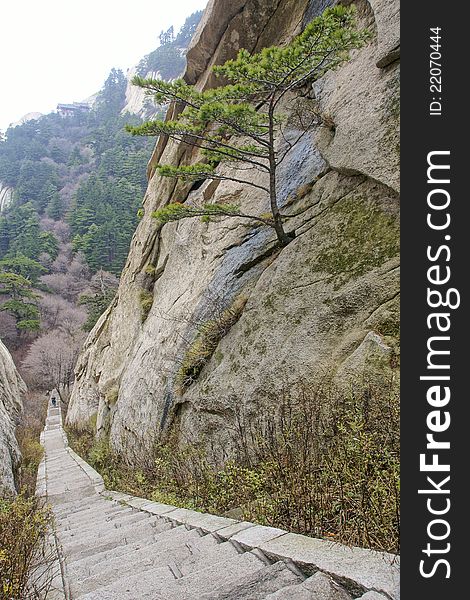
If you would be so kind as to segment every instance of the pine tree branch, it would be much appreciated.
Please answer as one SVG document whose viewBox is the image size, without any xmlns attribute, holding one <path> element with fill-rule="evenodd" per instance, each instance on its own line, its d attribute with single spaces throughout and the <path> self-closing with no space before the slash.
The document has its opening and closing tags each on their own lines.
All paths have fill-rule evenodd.
<svg viewBox="0 0 470 600">
<path fill-rule="evenodd" d="M 280 165 L 291 151 L 301 140 L 305 135 L 311 131 L 311 128 L 315 122 L 315 119 L 312 119 L 310 125 L 306 127 L 293 143 L 289 142 L 283 135 L 285 141 L 288 145 L 289 146 L 287 150 L 276 163 L 276 167 Z"/>
<path fill-rule="evenodd" d="M 181 179 L 192 180 L 201 180 L 205 179 L 218 180 L 222 181 L 223 180 L 231 181 L 242 184 L 259 189 L 269 194 L 269 189 L 266 187 L 255 183 L 251 181 L 241 179 L 234 177 L 222 175 L 215 172 L 207 171 L 201 171 L 192 175 L 188 172 L 187 174 L 183 172 L 179 173 L 175 169 L 173 176 Z M 159 168 L 157 166 L 157 171 Z"/>
<path fill-rule="evenodd" d="M 261 163 L 249 157 L 265 159 L 266 155 L 262 153 L 250 151 L 245 148 L 231 145 L 208 136 L 201 135 L 189 130 L 185 130 L 182 125 L 180 132 L 169 128 L 169 124 L 162 121 L 152 123 L 148 123 L 143 127 L 128 128 L 133 135 L 165 135 L 176 141 L 185 143 L 193 147 L 196 147 L 216 154 L 225 156 L 229 159 L 234 160 L 238 160 L 252 164 L 264 170 L 268 171 L 268 167 Z M 225 152 L 219 148 L 224 148 L 229 151 Z M 209 146 L 203 145 L 203 143 L 212 144 Z M 179 122 L 173 122 L 176 126 Z M 155 127 L 152 133 L 152 125 Z M 237 157 L 234 153 L 241 155 Z"/>
</svg>

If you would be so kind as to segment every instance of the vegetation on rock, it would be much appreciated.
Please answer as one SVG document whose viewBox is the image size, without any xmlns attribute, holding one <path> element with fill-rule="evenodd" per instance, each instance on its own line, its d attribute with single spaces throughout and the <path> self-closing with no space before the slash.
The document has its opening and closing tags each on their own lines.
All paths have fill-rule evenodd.
<svg viewBox="0 0 470 600">
<path fill-rule="evenodd" d="M 243 296 L 239 296 L 225 309 L 222 304 L 214 303 L 211 318 L 202 322 L 197 325 L 197 334 L 194 340 L 187 348 L 183 356 L 179 362 L 179 368 L 176 374 L 175 381 L 176 386 L 180 393 L 183 393 L 198 377 L 203 368 L 212 356 L 221 340 L 238 320 L 242 314 L 247 298 Z"/>
<path fill-rule="evenodd" d="M 46 597 L 51 585 L 53 574 L 53 566 L 54 554 L 51 546 L 46 543 L 47 536 L 52 520 L 52 512 L 49 506 L 41 506 L 40 500 L 34 497 L 26 498 L 22 495 L 13 500 L 0 499 L 0 600 L 10 600 L 14 598 L 29 600 Z"/>
<path fill-rule="evenodd" d="M 110 273 L 100 271 L 92 277 L 87 291 L 79 296 L 78 303 L 80 305 L 85 306 L 88 316 L 82 328 L 88 332 L 92 329 L 100 317 L 110 304 L 115 295 L 118 285 L 118 279 Z"/>
<path fill-rule="evenodd" d="M 151 53 L 141 60 L 137 68 L 137 75 L 144 76 L 150 72 L 159 73 L 162 79 L 169 80 L 179 77 L 183 73 L 186 62 L 184 55 L 184 51 L 187 47 L 194 33 L 202 15 L 202 11 L 197 11 L 189 16 L 180 30 L 175 37 L 173 25 L 166 31 L 162 31 L 159 36 L 160 45 Z"/>
<path fill-rule="evenodd" d="M 146 462 L 129 466 L 125 456 L 116 455 L 106 437 L 95 438 L 93 424 L 83 430 L 68 428 L 69 443 L 103 475 L 107 487 L 161 502 L 238 518 L 344 543 L 394 552 L 399 552 L 399 400 L 394 382 L 359 380 L 349 389 L 342 389 L 325 379 L 310 387 L 300 384 L 280 393 L 267 394 L 270 404 L 254 419 L 247 419 L 241 407 L 237 407 L 227 425 L 228 437 L 225 444 L 219 446 L 202 437 L 182 445 L 176 430 L 164 444 L 159 442 Z M 252 398 L 250 403 L 253 408 L 260 398 Z"/>
<path fill-rule="evenodd" d="M 152 292 L 148 290 L 142 290 L 139 297 L 142 315 L 141 313 L 141 319 L 142 323 L 146 321 L 154 302 L 154 297 Z"/>
<path fill-rule="evenodd" d="M 277 175 L 279 167 L 296 145 L 314 125 L 321 123 L 321 115 L 316 111 L 297 110 L 301 131 L 294 140 L 288 141 L 285 136 L 286 119 L 282 112 L 282 102 L 286 99 L 295 104 L 306 87 L 325 73 L 348 59 L 349 51 L 362 46 L 370 36 L 366 30 L 358 31 L 355 25 L 355 8 L 340 5 L 326 10 L 322 15 L 312 20 L 301 34 L 285 47 L 271 46 L 254 55 L 242 48 L 236 58 L 213 68 L 215 73 L 230 84 L 201 92 L 179 79 L 170 83 L 136 76 L 132 82 L 146 90 L 158 104 L 173 102 L 182 109 L 174 120 L 155 120 L 136 127 L 129 126 L 128 130 L 134 134 L 148 136 L 161 135 L 200 148 L 204 160 L 192 165 L 159 165 L 157 169 L 160 175 L 189 181 L 214 180 L 229 180 L 262 190 L 269 199 L 270 215 L 266 218 L 247 214 L 233 206 L 217 205 L 189 206 L 174 203 L 154 213 L 155 217 L 163 222 L 194 216 L 236 216 L 259 220 L 275 229 L 280 245 L 285 247 L 292 239 L 295 233 L 285 231 L 285 219 L 280 210 L 277 189 Z M 259 177 L 246 176 L 247 169 L 259 172 Z M 233 169 L 223 168 L 227 165 Z"/>
</svg>

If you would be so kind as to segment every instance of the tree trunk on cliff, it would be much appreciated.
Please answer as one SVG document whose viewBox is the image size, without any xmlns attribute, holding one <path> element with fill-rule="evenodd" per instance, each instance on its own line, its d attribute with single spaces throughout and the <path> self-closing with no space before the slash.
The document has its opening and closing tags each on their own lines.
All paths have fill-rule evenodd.
<svg viewBox="0 0 470 600">
<path fill-rule="evenodd" d="M 135 77 L 132 82 L 153 95 L 156 103 L 177 104 L 181 110 L 173 112 L 175 119 L 151 121 L 140 126 L 126 128 L 134 135 L 161 135 L 199 149 L 201 161 L 190 165 L 157 165 L 159 175 L 197 182 L 207 179 L 240 183 L 265 191 L 269 199 L 270 219 L 246 214 L 236 205 L 215 204 L 195 205 L 182 202 L 170 204 L 152 214 L 163 223 L 193 216 L 201 216 L 208 220 L 218 217 L 235 216 L 259 220 L 273 228 L 282 248 L 295 238 L 293 233 L 285 233 L 283 216 L 280 211 L 276 187 L 277 168 L 287 155 L 304 136 L 304 130 L 292 141 L 285 138 L 282 128 L 287 119 L 278 111 L 286 94 L 300 95 L 307 85 L 347 59 L 349 50 L 361 47 L 369 37 L 369 31 L 357 31 L 355 24 L 355 8 L 338 5 L 328 9 L 309 23 L 303 32 L 286 46 L 264 48 L 260 53 L 252 54 L 242 48 L 235 59 L 212 68 L 216 75 L 221 76 L 231 84 L 200 92 L 180 79 L 172 82 Z M 251 169 L 270 179 L 266 186 L 262 179 L 244 176 Z M 305 129 L 321 123 L 321 118 L 313 111 Z M 221 170 L 222 166 L 229 164 L 233 169 Z M 284 142 L 288 150 L 279 150 Z"/>
</svg>

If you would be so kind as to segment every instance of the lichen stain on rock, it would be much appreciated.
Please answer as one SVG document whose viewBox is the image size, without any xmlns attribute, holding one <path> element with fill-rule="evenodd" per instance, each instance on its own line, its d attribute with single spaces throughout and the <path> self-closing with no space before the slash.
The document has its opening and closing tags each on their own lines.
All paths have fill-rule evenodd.
<svg viewBox="0 0 470 600">
<path fill-rule="evenodd" d="M 316 260 L 317 269 L 333 276 L 335 290 L 351 278 L 358 277 L 382 264 L 386 261 L 399 253 L 399 223 L 396 215 L 386 212 L 375 202 L 371 201 L 364 197 L 355 195 L 337 202 L 331 210 L 330 231 L 329 238 L 331 245 L 320 252 Z"/>
</svg>

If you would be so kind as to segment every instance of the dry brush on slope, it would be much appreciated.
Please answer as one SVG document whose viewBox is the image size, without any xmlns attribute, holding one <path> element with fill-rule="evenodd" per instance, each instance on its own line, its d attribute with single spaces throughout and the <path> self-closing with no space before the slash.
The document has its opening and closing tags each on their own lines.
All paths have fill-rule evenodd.
<svg viewBox="0 0 470 600">
<path fill-rule="evenodd" d="M 87 430 L 68 429 L 70 444 L 103 475 L 107 487 L 162 502 L 218 514 L 224 514 L 316 537 L 322 537 L 347 544 L 394 552 L 399 552 L 400 495 L 399 488 L 399 402 L 395 383 L 388 381 L 358 381 L 353 389 L 340 389 L 325 378 L 309 389 L 300 383 L 279 395 L 266 393 L 262 403 L 270 409 L 259 415 L 258 420 L 248 419 L 242 414 L 235 414 L 235 425 L 230 434 L 230 448 L 213 444 L 206 438 L 181 447 L 177 436 L 157 445 L 144 461 L 129 466 L 124 456 L 111 451 L 108 437 L 94 438 L 93 425 Z"/>
</svg>

